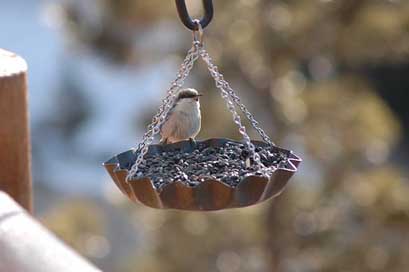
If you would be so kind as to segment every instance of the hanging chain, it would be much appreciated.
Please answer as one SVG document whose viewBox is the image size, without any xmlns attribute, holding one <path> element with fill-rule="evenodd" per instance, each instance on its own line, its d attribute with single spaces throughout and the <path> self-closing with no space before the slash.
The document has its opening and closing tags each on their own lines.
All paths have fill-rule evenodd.
<svg viewBox="0 0 409 272">
<path fill-rule="evenodd" d="M 224 80 L 223 75 L 220 75 L 220 79 L 223 84 L 224 88 L 227 89 L 228 93 L 235 103 L 241 110 L 245 115 L 250 122 L 252 126 L 258 133 L 263 140 L 270 145 L 275 146 L 275 145 L 270 138 L 260 126 L 258 122 L 243 103 L 241 103 L 241 100 L 232 88 L 228 82 Z"/>
<path fill-rule="evenodd" d="M 270 138 L 260 126 L 258 122 L 243 103 L 242 103 L 240 98 L 235 92 L 230 85 L 224 78 L 222 74 L 219 73 L 218 81 L 222 84 L 224 88 L 228 93 L 229 96 L 245 115 L 251 124 L 253 128 L 257 131 L 261 138 L 267 143 L 272 146 L 276 146 L 275 145 Z M 203 30 L 200 21 L 196 19 L 192 21 L 198 26 L 198 30 L 193 32 L 193 40 L 194 44 L 199 46 L 201 50 L 203 50 L 208 57 L 209 55 L 209 60 L 211 60 L 210 56 L 205 50 L 203 46 Z"/>
<path fill-rule="evenodd" d="M 172 107 L 174 103 L 176 96 L 177 92 L 183 85 L 185 80 L 188 76 L 195 62 L 199 56 L 199 45 L 195 42 L 192 47 L 188 52 L 184 60 L 179 69 L 176 79 L 171 83 L 171 87 L 167 90 L 167 96 L 163 100 L 158 112 L 153 118 L 151 123 L 148 127 L 147 131 L 144 136 L 142 141 L 134 152 L 139 152 L 138 156 L 135 162 L 131 168 L 127 176 L 127 181 L 131 180 L 136 174 L 139 166 L 142 162 L 144 157 L 148 151 L 149 145 L 153 142 L 154 136 L 160 132 L 161 125 L 165 122 L 167 116 L 169 111 Z"/>
<path fill-rule="evenodd" d="M 226 89 L 225 81 L 223 79 L 223 75 L 219 71 L 217 66 L 213 64 L 211 57 L 203 47 L 200 47 L 200 55 L 206 64 L 211 75 L 214 79 L 217 87 L 221 92 L 222 97 L 225 99 L 228 109 L 232 113 L 234 122 L 236 123 L 239 128 L 239 132 L 243 137 L 243 139 L 256 165 L 263 169 L 266 167 L 261 163 L 260 155 L 255 151 L 255 146 L 251 142 L 251 140 L 247 133 L 244 125 L 242 124 L 240 116 L 237 112 L 233 103 L 232 98 L 229 93 Z"/>
</svg>

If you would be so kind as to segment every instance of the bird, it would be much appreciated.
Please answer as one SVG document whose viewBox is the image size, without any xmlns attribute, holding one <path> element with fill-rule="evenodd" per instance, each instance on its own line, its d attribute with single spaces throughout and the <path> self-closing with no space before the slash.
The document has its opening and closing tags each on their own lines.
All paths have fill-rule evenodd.
<svg viewBox="0 0 409 272">
<path fill-rule="evenodd" d="M 190 139 L 189 140 L 194 143 L 194 139 L 200 131 L 201 127 L 201 114 L 199 97 L 203 95 L 193 88 L 185 88 L 187 89 L 182 89 L 178 92 L 173 106 L 168 113 L 166 118 L 160 129 L 161 139 L 160 144 L 168 144 Z"/>
</svg>

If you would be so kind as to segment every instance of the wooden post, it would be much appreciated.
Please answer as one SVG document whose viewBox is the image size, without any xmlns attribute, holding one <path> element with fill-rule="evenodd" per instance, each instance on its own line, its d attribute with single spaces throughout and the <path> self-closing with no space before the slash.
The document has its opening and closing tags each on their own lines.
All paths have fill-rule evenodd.
<svg viewBox="0 0 409 272">
<path fill-rule="evenodd" d="M 29 129 L 27 84 L 26 80 L 27 64 L 22 58 L 10 52 L 0 49 L 0 190 L 6 192 L 28 211 L 32 211 L 32 198 L 30 154 L 31 149 L 30 144 Z"/>
<path fill-rule="evenodd" d="M 25 212 L 21 207 L 7 195 L 0 191 L 0 272 L 10 271 L 39 272 L 68 272 L 72 271 L 91 272 L 100 272 L 102 271 L 95 267 L 74 251 L 62 242 Z"/>
</svg>

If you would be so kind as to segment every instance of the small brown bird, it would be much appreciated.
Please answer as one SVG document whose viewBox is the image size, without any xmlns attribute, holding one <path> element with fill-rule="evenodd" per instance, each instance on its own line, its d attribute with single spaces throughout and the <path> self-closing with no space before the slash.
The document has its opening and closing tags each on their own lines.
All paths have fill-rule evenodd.
<svg viewBox="0 0 409 272">
<path fill-rule="evenodd" d="M 161 142 L 165 144 L 178 142 L 189 139 L 193 140 L 199 132 L 201 127 L 201 117 L 199 97 L 203 96 L 194 89 L 188 88 L 179 91 L 173 107 L 168 114 L 165 123 L 162 125 L 160 133 L 162 137 Z"/>
</svg>

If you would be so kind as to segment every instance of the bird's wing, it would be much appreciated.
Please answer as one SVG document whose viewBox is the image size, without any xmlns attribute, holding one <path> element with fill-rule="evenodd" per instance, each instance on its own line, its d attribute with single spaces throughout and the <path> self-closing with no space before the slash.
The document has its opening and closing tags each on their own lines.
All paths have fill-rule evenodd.
<svg viewBox="0 0 409 272">
<path fill-rule="evenodd" d="M 173 105 L 167 114 L 167 115 L 164 122 L 161 124 L 160 129 L 160 134 L 162 138 L 161 138 L 160 142 L 165 142 L 166 144 L 167 138 L 173 133 L 172 129 L 173 130 L 175 126 L 171 119 L 174 117 L 174 111 L 176 104 L 175 102 Z"/>
<path fill-rule="evenodd" d="M 162 129 L 162 127 L 167 123 L 169 119 L 172 115 L 174 111 L 176 104 L 177 103 L 174 103 L 168 112 L 164 122 L 161 124 L 160 129 L 161 131 Z"/>
</svg>

